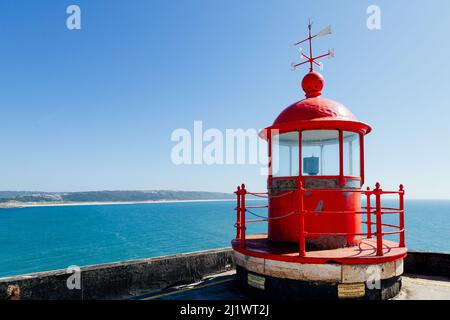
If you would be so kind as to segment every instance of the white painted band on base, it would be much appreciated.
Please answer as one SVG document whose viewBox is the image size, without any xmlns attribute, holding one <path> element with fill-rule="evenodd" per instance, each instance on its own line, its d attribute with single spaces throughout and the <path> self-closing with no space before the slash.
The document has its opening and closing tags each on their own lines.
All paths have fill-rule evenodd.
<svg viewBox="0 0 450 320">
<path fill-rule="evenodd" d="M 304 264 L 280 261 L 253 257 L 245 255 L 235 251 L 235 263 L 249 271 L 263 275 L 279 278 L 334 283 L 358 283 L 370 281 L 375 278 L 383 280 L 391 278 L 403 274 L 403 259 L 399 259 L 391 262 L 387 262 L 379 264 L 364 264 L 352 265 L 330 264 Z"/>
</svg>

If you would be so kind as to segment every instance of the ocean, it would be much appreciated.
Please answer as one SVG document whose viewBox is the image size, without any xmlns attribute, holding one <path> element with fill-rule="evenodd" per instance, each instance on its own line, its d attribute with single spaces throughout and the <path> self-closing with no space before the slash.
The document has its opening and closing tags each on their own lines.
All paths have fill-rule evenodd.
<svg viewBox="0 0 450 320">
<path fill-rule="evenodd" d="M 234 223 L 236 218 L 234 201 L 215 201 L 207 202 L 154 203 L 146 204 L 68 206 L 50 207 L 35 207 L 0 210 L 0 277 L 65 268 L 72 265 L 82 266 L 201 250 L 230 246 L 230 241 L 235 235 Z M 420 200 L 407 200 L 405 206 L 406 239 L 408 248 L 418 250 L 450 252 L 450 201 Z M 261 233 L 266 231 L 267 223 L 249 224 L 248 233 Z M 396 205 L 387 203 L 386 206 Z"/>
</svg>

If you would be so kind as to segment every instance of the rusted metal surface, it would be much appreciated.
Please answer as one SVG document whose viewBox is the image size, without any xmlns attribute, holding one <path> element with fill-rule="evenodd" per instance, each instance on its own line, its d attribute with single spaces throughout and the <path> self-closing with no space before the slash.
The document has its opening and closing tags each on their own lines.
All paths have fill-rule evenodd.
<svg viewBox="0 0 450 320">
<path fill-rule="evenodd" d="M 306 239 L 306 250 L 309 251 L 314 251 L 328 249 L 332 249 L 343 248 L 349 245 L 347 240 L 345 236 L 318 236 L 318 237 L 311 239 Z"/>
<path fill-rule="evenodd" d="M 325 177 L 316 178 L 312 177 L 304 177 L 302 180 L 303 184 L 306 189 L 326 189 L 330 188 L 345 189 L 360 189 L 361 179 L 353 177 L 344 177 L 344 184 L 341 185 L 339 181 L 341 179 L 334 177 L 327 178 Z M 281 193 L 298 189 L 298 178 L 277 178 L 272 180 L 272 183 L 268 187 L 269 194 L 273 196 Z"/>
</svg>

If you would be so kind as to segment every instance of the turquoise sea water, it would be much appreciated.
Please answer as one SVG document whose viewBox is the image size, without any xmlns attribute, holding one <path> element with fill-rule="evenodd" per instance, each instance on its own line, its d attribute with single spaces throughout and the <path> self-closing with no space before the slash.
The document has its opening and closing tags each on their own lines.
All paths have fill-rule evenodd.
<svg viewBox="0 0 450 320">
<path fill-rule="evenodd" d="M 230 246 L 230 241 L 235 235 L 234 223 L 235 217 L 233 201 L 136 204 L 130 205 L 104 205 L 40 207 L 0 210 L 0 277 L 5 276 L 65 268 L 71 265 L 88 265 L 186 252 Z M 406 203 L 407 246 L 412 249 L 450 252 L 450 201 L 436 201 L 410 200 Z M 249 225 L 249 233 L 266 232 L 266 223 Z"/>
</svg>

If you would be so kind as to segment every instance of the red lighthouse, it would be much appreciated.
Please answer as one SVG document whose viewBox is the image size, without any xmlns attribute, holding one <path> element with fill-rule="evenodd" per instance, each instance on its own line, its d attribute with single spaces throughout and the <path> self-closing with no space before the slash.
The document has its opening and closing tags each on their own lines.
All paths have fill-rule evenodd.
<svg viewBox="0 0 450 320">
<path fill-rule="evenodd" d="M 318 59 L 333 55 L 333 51 L 314 57 L 312 50 L 312 39 L 331 33 L 329 26 L 314 36 L 309 23 L 309 37 L 295 44 L 309 42 L 309 55 L 302 53 L 306 61 L 293 65 L 294 68 L 309 63 L 310 71 L 303 79 L 302 85 L 306 98 L 284 109 L 271 126 L 261 132 L 261 137 L 269 142 L 269 162 L 268 193 L 253 193 L 240 186 L 237 191 L 237 234 L 232 243 L 236 259 L 238 283 L 246 290 L 263 297 L 288 298 L 351 298 L 386 299 L 394 296 L 400 291 L 403 260 L 406 255 L 404 232 L 404 191 L 402 186 L 396 191 L 383 191 L 377 182 L 375 189 L 362 189 L 364 182 L 364 137 L 372 131 L 370 125 L 360 122 L 343 104 L 321 97 L 325 82 L 322 75 L 313 71 Z M 246 235 L 247 223 L 268 222 L 268 233 L 260 235 Z M 383 194 L 398 197 L 398 207 L 392 208 L 381 207 Z M 268 198 L 268 205 L 248 205 L 245 198 L 249 195 Z M 395 216 L 397 223 L 386 223 L 386 215 Z M 263 217 L 257 210 L 267 208 L 269 213 Z M 398 242 L 385 239 L 397 235 Z M 255 215 L 258 219 L 248 219 L 248 215 Z"/>
</svg>

